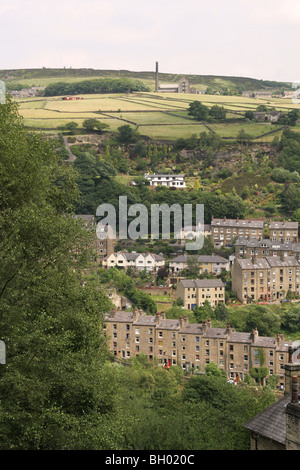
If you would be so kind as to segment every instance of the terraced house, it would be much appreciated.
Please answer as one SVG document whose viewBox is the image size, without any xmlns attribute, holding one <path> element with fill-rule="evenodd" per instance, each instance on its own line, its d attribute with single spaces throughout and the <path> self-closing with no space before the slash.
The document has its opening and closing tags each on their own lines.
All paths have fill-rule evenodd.
<svg viewBox="0 0 300 470">
<path fill-rule="evenodd" d="M 265 239 L 259 240 L 253 239 L 249 240 L 244 238 L 239 238 L 235 244 L 235 254 L 236 258 L 241 258 L 262 257 L 276 256 L 278 257 L 293 256 L 298 260 L 300 253 L 300 243 L 282 243 L 277 241 L 273 241 L 269 239 Z"/>
<path fill-rule="evenodd" d="M 176 364 L 186 370 L 194 368 L 204 373 L 206 365 L 212 362 L 216 363 L 220 369 L 225 371 L 229 379 L 242 381 L 252 368 L 261 365 L 262 350 L 264 358 L 264 367 L 268 367 L 270 376 L 274 374 L 280 376 L 280 385 L 284 386 L 284 366 L 288 361 L 291 342 L 284 339 L 283 334 L 275 337 L 260 337 L 258 331 L 254 330 L 250 333 L 237 332 L 229 325 L 225 328 L 212 328 L 210 320 L 201 324 L 189 324 L 187 316 L 177 319 L 166 319 L 164 311 L 152 316 L 140 311 L 125 312 L 117 309 L 107 314 L 105 318 L 105 332 L 109 349 L 116 358 L 129 359 L 142 353 L 146 355 L 150 361 L 157 357 L 166 368 Z"/>
<path fill-rule="evenodd" d="M 211 234 L 213 243 L 215 247 L 228 246 L 232 246 L 234 239 L 242 237 L 249 239 L 256 239 L 260 240 L 263 236 L 264 226 L 264 220 L 258 220 L 228 219 L 212 218 L 211 225 Z"/>
<path fill-rule="evenodd" d="M 207 273 L 220 274 L 222 269 L 229 270 L 230 268 L 230 264 L 229 260 L 224 258 L 220 256 L 212 255 L 197 255 L 197 262 L 199 266 L 199 274 L 209 274 Z M 169 268 L 172 273 L 179 273 L 183 270 L 188 269 L 188 263 L 189 255 L 181 255 L 169 261 Z"/>
<path fill-rule="evenodd" d="M 232 271 L 232 289 L 240 301 L 244 303 L 248 303 L 252 301 L 264 301 L 268 302 L 277 301 L 286 298 L 287 294 L 298 296 L 300 293 L 300 262 L 294 257 L 273 257 L 260 258 L 256 257 L 245 259 L 235 259 Z"/>
<path fill-rule="evenodd" d="M 151 253 L 138 253 L 134 252 L 130 253 L 126 252 L 116 252 L 104 258 L 102 262 L 103 267 L 109 268 L 118 266 L 123 268 L 126 270 L 130 268 L 137 271 L 145 270 L 151 272 L 157 272 L 160 267 L 164 266 L 165 262 L 163 257 L 159 255 Z"/>
<path fill-rule="evenodd" d="M 190 310 L 196 307 L 203 306 L 206 301 L 214 308 L 219 303 L 225 303 L 225 286 L 221 279 L 199 279 L 193 280 L 183 279 L 178 282 L 177 287 L 177 298 L 182 299 L 184 308 Z"/>
<path fill-rule="evenodd" d="M 269 236 L 272 241 L 277 241 L 283 243 L 287 243 L 292 242 L 294 243 L 298 241 L 298 222 L 291 221 L 287 221 L 281 222 L 273 221 L 269 223 L 269 230 L 270 234 Z"/>
</svg>

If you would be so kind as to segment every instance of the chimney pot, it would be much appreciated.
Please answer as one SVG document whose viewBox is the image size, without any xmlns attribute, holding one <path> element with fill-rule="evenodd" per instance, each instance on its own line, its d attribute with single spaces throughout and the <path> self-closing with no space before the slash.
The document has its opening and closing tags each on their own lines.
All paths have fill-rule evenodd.
<svg viewBox="0 0 300 470">
<path fill-rule="evenodd" d="M 298 377 L 296 376 L 292 376 L 292 400 L 291 398 L 292 403 L 298 403 Z"/>
</svg>

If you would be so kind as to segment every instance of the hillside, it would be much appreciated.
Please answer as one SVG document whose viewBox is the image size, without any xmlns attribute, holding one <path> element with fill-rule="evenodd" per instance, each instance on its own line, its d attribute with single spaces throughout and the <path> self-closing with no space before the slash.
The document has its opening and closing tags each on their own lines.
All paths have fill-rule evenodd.
<svg viewBox="0 0 300 470">
<path fill-rule="evenodd" d="M 8 85 L 14 83 L 23 83 L 29 86 L 45 86 L 58 80 L 70 81 L 70 82 L 84 79 L 102 77 L 119 78 L 123 77 L 144 80 L 146 85 L 154 90 L 155 75 L 154 71 L 139 71 L 117 70 L 103 70 L 80 68 L 81 69 L 65 68 L 44 68 L 40 69 L 28 69 L 0 70 L 0 79 L 5 81 Z M 220 91 L 226 88 L 232 91 L 259 90 L 266 90 L 282 88 L 290 89 L 290 84 L 281 82 L 261 80 L 245 77 L 232 77 L 208 75 L 194 75 L 186 74 L 186 76 L 192 85 L 204 89 L 210 87 Z M 179 74 L 159 73 L 159 79 L 161 83 L 177 83 L 184 74 Z"/>
</svg>

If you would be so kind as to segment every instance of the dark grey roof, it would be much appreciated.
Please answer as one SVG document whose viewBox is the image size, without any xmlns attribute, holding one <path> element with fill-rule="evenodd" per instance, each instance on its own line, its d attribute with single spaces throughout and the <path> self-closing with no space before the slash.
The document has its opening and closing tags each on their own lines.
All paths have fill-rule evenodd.
<svg viewBox="0 0 300 470">
<path fill-rule="evenodd" d="M 290 257 L 286 256 L 285 258 L 284 256 L 284 260 L 282 260 L 279 258 L 275 257 L 271 257 L 267 258 L 268 261 L 271 267 L 281 266 L 285 267 L 294 266 L 299 266 L 299 262 L 297 261 L 295 257 Z"/>
<path fill-rule="evenodd" d="M 243 219 L 227 219 L 213 218 L 211 222 L 211 226 L 221 226 L 247 228 L 263 228 L 264 226 L 264 222 L 263 220 Z"/>
<path fill-rule="evenodd" d="M 274 404 L 270 406 L 259 414 L 245 423 L 244 426 L 247 429 L 260 435 L 264 437 L 272 440 L 281 444 L 285 444 L 286 438 L 286 419 L 285 408 L 287 404 L 291 401 L 291 394 L 285 396 Z"/>
<path fill-rule="evenodd" d="M 269 228 L 272 229 L 298 229 L 298 222 L 292 221 L 282 221 L 284 222 L 271 221 L 269 225 Z"/>
<path fill-rule="evenodd" d="M 229 262 L 229 260 L 217 255 L 198 255 L 197 260 L 198 263 L 224 263 L 224 264 Z M 170 262 L 181 263 L 187 262 L 189 257 L 191 257 L 194 255 L 187 256 L 189 255 L 180 255 L 175 258 L 171 260 L 170 261 Z"/>
<path fill-rule="evenodd" d="M 250 343 L 252 342 L 251 333 L 244 332 L 246 333 L 241 332 L 231 331 L 230 335 L 228 339 L 228 342 L 245 343 Z"/>
<path fill-rule="evenodd" d="M 185 324 L 183 328 L 181 329 L 180 333 L 185 334 L 197 334 L 202 335 L 203 333 L 203 328 L 202 324 Z"/>
<path fill-rule="evenodd" d="M 294 257 L 285 257 L 283 261 L 278 257 L 272 257 L 258 258 L 236 259 L 235 262 L 239 264 L 242 269 L 249 269 L 253 270 L 258 269 L 269 269 L 273 267 L 282 267 L 299 266 L 300 264 Z"/>
<path fill-rule="evenodd" d="M 222 328 L 209 328 L 211 327 L 207 328 L 206 332 L 204 335 L 205 337 L 214 338 L 221 338 L 225 339 L 227 336 L 227 334 L 226 329 Z"/>
<path fill-rule="evenodd" d="M 106 321 L 117 322 L 132 322 L 133 320 L 133 312 L 129 312 L 121 311 L 122 310 L 119 311 L 111 312 L 111 314 L 106 315 L 105 318 Z"/>
<path fill-rule="evenodd" d="M 183 287 L 192 288 L 196 287 L 199 288 L 219 287 L 224 287 L 224 283 L 219 279 L 199 279 L 195 280 L 181 280 L 180 282 L 182 283 Z"/>
<path fill-rule="evenodd" d="M 160 319 L 158 324 L 157 329 L 178 330 L 180 326 L 180 322 L 179 320 L 169 319 Z"/>
<path fill-rule="evenodd" d="M 155 316 L 147 315 L 141 315 L 133 324 L 137 326 L 140 325 L 144 325 L 155 326 L 156 318 Z"/>
</svg>

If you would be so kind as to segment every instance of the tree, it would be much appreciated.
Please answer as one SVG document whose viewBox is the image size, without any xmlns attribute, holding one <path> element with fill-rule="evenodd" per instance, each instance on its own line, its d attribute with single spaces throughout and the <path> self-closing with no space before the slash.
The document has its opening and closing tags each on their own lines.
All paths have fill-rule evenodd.
<svg viewBox="0 0 300 470">
<path fill-rule="evenodd" d="M 207 119 L 208 115 L 208 108 L 199 101 L 193 101 L 193 102 L 189 104 L 188 115 L 195 117 L 193 118 L 199 121 L 204 121 Z"/>
<path fill-rule="evenodd" d="M 208 300 L 205 300 L 204 305 L 199 307 L 195 307 L 193 311 L 194 315 L 198 324 L 204 321 L 205 320 L 211 319 L 215 317 L 214 311 L 210 304 L 209 304 Z"/>
<path fill-rule="evenodd" d="M 120 143 L 127 144 L 134 143 L 138 141 L 140 136 L 138 132 L 129 125 L 127 124 L 122 126 L 118 127 L 118 134 L 117 138 Z"/>
<path fill-rule="evenodd" d="M 196 255 L 188 255 L 187 258 L 188 276 L 192 278 L 198 278 L 199 274 L 199 267 L 198 256 Z"/>
<path fill-rule="evenodd" d="M 245 320 L 245 327 L 246 331 L 251 331 L 256 328 L 257 328 L 261 336 L 269 336 L 276 335 L 280 329 L 280 319 L 279 315 L 272 311 L 271 307 L 259 305 L 255 305 L 249 307 L 246 312 L 244 320 Z"/>
<path fill-rule="evenodd" d="M 69 134 L 75 134 L 78 128 L 78 123 L 77 123 L 73 121 L 71 122 L 64 124 L 66 125 L 60 126 L 57 128 L 63 131 L 69 132 Z"/>
<path fill-rule="evenodd" d="M 225 108 L 217 105 L 213 105 L 211 109 L 209 111 L 209 116 L 215 120 L 224 120 L 226 117 L 226 112 Z"/>
<path fill-rule="evenodd" d="M 229 312 L 225 305 L 222 303 L 218 303 L 218 304 L 215 309 L 214 312 L 216 319 L 224 322 L 228 322 L 229 320 Z"/>
<path fill-rule="evenodd" d="M 105 123 L 100 122 L 98 119 L 94 118 L 90 118 L 90 119 L 85 120 L 82 125 L 83 128 L 89 131 L 98 131 L 99 135 L 100 134 L 105 130 L 109 128 L 109 125 Z"/>
<path fill-rule="evenodd" d="M 89 254 L 84 247 L 89 245 L 91 241 L 89 233 L 81 227 L 72 215 L 74 199 L 78 197 L 76 176 L 70 166 L 61 164 L 49 141 L 33 133 L 27 133 L 16 111 L 16 106 L 8 99 L 6 105 L 0 105 L 0 169 L 1 187 L 0 244 L 1 248 L 0 271 L 0 331 L 7 350 L 6 364 L 0 367 L 0 401 L 1 449 L 112 449 L 120 443 L 112 417 L 115 411 L 114 398 L 114 375 L 105 366 L 107 351 L 104 338 L 99 330 L 105 311 L 112 306 L 103 291 L 84 281 L 82 271 L 87 265 Z"/>
<path fill-rule="evenodd" d="M 254 112 L 249 110 L 247 111 L 246 111 L 244 115 L 246 119 L 253 120 L 254 118 Z"/>
<path fill-rule="evenodd" d="M 300 310 L 299 306 L 295 305 L 292 305 L 284 314 L 282 322 L 284 328 L 291 332 L 296 332 L 300 330 Z"/>
<path fill-rule="evenodd" d="M 246 133 L 244 129 L 241 129 L 238 134 L 236 139 L 238 143 L 246 144 L 247 143 L 252 139 L 252 136 Z"/>
</svg>

